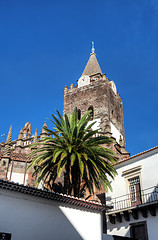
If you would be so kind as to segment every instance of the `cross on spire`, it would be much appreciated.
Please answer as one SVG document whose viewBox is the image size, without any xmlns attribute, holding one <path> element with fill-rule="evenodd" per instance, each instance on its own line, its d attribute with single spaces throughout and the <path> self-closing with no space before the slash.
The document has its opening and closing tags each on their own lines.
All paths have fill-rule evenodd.
<svg viewBox="0 0 158 240">
<path fill-rule="evenodd" d="M 94 53 L 95 53 L 94 42 L 92 40 L 92 47 L 91 52 Z"/>
</svg>

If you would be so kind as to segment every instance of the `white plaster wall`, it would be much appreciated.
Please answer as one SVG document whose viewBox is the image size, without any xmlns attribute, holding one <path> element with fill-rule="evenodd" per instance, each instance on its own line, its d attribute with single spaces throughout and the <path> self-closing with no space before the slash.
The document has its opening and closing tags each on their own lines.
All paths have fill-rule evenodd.
<svg viewBox="0 0 158 240">
<path fill-rule="evenodd" d="M 111 193 L 110 191 L 105 195 L 108 197 L 115 198 L 124 195 L 129 194 L 128 189 L 125 177 L 121 174 L 125 171 L 136 167 L 142 166 L 141 173 L 141 189 L 144 189 L 156 186 L 158 185 L 158 149 L 155 149 L 155 150 L 134 158 L 128 161 L 122 162 L 115 166 L 116 169 L 118 174 L 112 182 L 111 184 L 113 189 L 113 190 Z"/>
<path fill-rule="evenodd" d="M 119 143 L 120 135 L 122 138 L 123 139 L 124 139 L 123 136 L 113 124 L 114 123 L 110 122 L 111 130 L 112 135 L 116 140 L 117 143 Z"/>
<path fill-rule="evenodd" d="M 102 239 L 102 234 L 100 230 L 100 234 L 98 231 L 99 229 L 101 230 L 102 223 L 102 219 L 100 215 L 100 218 L 99 215 L 95 213 L 88 213 L 84 211 L 80 211 L 75 209 L 63 207 L 59 207 L 64 214 L 68 219 L 74 228 L 75 228 L 82 238 L 83 239 L 91 240 L 92 239 L 96 240 L 97 239 Z M 95 228 L 96 230 L 96 231 L 94 230 Z M 77 215 L 76 213 L 77 210 Z"/>
<path fill-rule="evenodd" d="M 157 211 L 157 215 L 155 217 L 150 215 L 149 211 L 148 213 L 148 217 L 147 218 L 143 218 L 140 212 L 138 214 L 139 218 L 138 220 L 134 220 L 132 216 L 130 214 L 130 222 L 125 221 L 123 217 L 122 219 L 122 223 L 112 224 L 108 221 L 108 227 L 107 234 L 114 235 L 118 235 L 123 236 L 130 237 L 130 226 L 129 224 L 146 221 L 147 225 L 147 229 L 148 235 L 149 240 L 155 240 L 157 239 L 158 231 L 158 209 Z"/>
<path fill-rule="evenodd" d="M 89 121 L 88 125 L 89 125 L 94 122 L 96 123 L 92 126 L 92 130 L 96 130 L 100 128 L 101 119 L 99 118 L 97 118 L 91 121 Z"/>
<path fill-rule="evenodd" d="M 75 208 L 72 206 L 65 206 L 53 201 L 31 196 L 20 193 L 13 192 L 6 190 L 0 189 L 0 232 L 11 233 L 12 235 L 12 240 L 36 240 L 34 239 L 43 240 L 45 239 L 50 240 L 54 239 L 55 240 L 71 240 L 69 239 L 80 240 L 82 239 L 87 240 L 102 240 L 102 216 L 100 212 L 88 211 L 81 209 L 77 207 Z"/>
<path fill-rule="evenodd" d="M 24 182 L 24 173 L 22 173 L 12 172 L 11 177 L 11 181 L 16 182 L 14 183 L 25 184 L 26 184 L 28 179 L 28 174 L 25 175 L 25 183 Z M 10 173 L 9 171 L 7 175 L 8 179 L 10 179 Z"/>
</svg>

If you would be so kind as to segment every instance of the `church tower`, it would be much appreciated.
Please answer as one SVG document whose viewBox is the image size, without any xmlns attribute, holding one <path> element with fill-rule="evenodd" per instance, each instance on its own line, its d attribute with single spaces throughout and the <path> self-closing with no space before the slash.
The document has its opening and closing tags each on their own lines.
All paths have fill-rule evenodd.
<svg viewBox="0 0 158 240">
<path fill-rule="evenodd" d="M 123 111 L 122 100 L 120 96 L 117 92 L 116 86 L 114 82 L 109 80 L 104 73 L 102 73 L 101 69 L 97 60 L 94 48 L 94 43 L 92 43 L 92 51 L 90 57 L 84 70 L 75 87 L 74 87 L 72 83 L 69 90 L 66 86 L 64 92 L 64 101 L 63 114 L 68 113 L 72 114 L 74 107 L 78 107 L 78 118 L 82 117 L 84 113 L 91 109 L 92 111 L 93 118 L 96 122 L 93 128 L 99 128 L 109 136 L 113 137 L 116 141 L 114 152 L 118 152 L 120 160 L 125 157 L 130 155 L 125 149 L 125 141 L 124 122 Z"/>
</svg>

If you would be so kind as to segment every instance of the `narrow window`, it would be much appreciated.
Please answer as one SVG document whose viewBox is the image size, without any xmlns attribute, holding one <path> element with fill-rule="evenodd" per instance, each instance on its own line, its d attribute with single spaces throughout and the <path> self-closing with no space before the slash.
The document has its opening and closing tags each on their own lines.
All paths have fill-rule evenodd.
<svg viewBox="0 0 158 240">
<path fill-rule="evenodd" d="M 78 109 L 78 120 L 82 119 L 81 118 L 81 111 L 82 110 Z"/>
<path fill-rule="evenodd" d="M 89 112 L 91 109 L 91 114 L 90 112 L 91 116 L 91 120 L 95 119 L 94 118 L 94 113 L 93 106 L 90 106 L 88 109 Z"/>
</svg>

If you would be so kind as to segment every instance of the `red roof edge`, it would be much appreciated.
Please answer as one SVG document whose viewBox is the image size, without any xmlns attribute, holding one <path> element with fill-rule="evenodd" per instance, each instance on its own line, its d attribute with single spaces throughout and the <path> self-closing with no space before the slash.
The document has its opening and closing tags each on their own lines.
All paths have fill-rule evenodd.
<svg viewBox="0 0 158 240">
<path fill-rule="evenodd" d="M 149 152 L 158 148 L 158 146 L 157 146 L 155 147 L 154 147 L 145 151 L 138 154 L 132 156 L 128 158 L 126 158 L 121 161 L 120 161 L 114 165 L 117 165 L 121 163 L 132 159 L 138 156 L 140 156 Z"/>
</svg>

